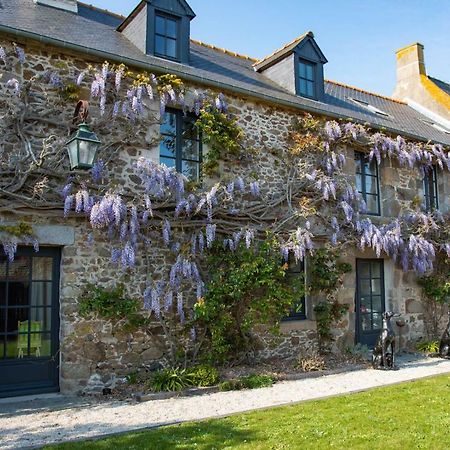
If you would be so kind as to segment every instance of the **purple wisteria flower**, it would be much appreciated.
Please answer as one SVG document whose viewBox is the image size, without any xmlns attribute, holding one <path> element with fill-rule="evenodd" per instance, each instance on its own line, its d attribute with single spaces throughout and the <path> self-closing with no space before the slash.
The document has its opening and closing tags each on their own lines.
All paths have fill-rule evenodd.
<svg viewBox="0 0 450 450">
<path fill-rule="evenodd" d="M 0 60 L 3 61 L 4 64 L 7 64 L 7 56 L 6 52 L 4 48 L 0 46 Z"/>
<path fill-rule="evenodd" d="M 162 234 L 164 243 L 168 246 L 170 242 L 171 232 L 171 228 L 170 223 L 166 218 L 163 223 L 163 225 Z"/>
<path fill-rule="evenodd" d="M 18 59 L 21 65 L 22 64 L 25 62 L 25 52 L 22 48 L 17 45 L 14 45 L 15 51 Z"/>
<path fill-rule="evenodd" d="M 15 78 L 11 78 L 13 79 L 8 80 L 6 84 L 7 87 L 13 87 L 15 95 L 19 96 L 21 92 L 21 87 L 19 81 Z"/>
<path fill-rule="evenodd" d="M 216 231 L 216 225 L 214 224 L 207 224 L 206 229 L 206 242 L 207 248 L 211 248 L 213 243 L 215 239 Z"/>
<path fill-rule="evenodd" d="M 8 258 L 10 262 L 14 261 L 15 255 L 17 251 L 17 246 L 18 246 L 17 242 L 13 241 L 6 241 L 2 243 L 4 252 Z"/>
<path fill-rule="evenodd" d="M 253 197 L 257 198 L 260 197 L 260 190 L 259 183 L 256 181 L 250 183 L 250 191 Z"/>
</svg>

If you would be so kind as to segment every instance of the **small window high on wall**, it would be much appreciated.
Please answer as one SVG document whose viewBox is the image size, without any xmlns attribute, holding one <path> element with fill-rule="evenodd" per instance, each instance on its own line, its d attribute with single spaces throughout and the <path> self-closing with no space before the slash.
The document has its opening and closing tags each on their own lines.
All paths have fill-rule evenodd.
<svg viewBox="0 0 450 450">
<path fill-rule="evenodd" d="M 366 204 L 366 214 L 375 215 L 380 215 L 380 202 L 379 179 L 378 166 L 375 158 L 369 162 L 367 155 L 362 152 L 355 152 L 356 178 L 356 186 L 358 191 L 362 196 Z"/>
<path fill-rule="evenodd" d="M 202 144 L 199 133 L 195 125 L 196 117 L 189 115 L 184 115 L 181 110 L 172 109 L 168 109 L 164 115 L 160 130 L 161 135 L 160 152 L 160 163 L 164 164 L 169 167 L 173 167 L 192 181 L 199 181 L 201 176 L 202 148 Z"/>
<path fill-rule="evenodd" d="M 437 166 L 427 167 L 423 181 L 424 197 L 424 202 L 426 211 L 430 212 L 439 208 L 438 201 L 437 175 L 436 167 Z"/>
<path fill-rule="evenodd" d="M 176 60 L 179 59 L 178 52 L 178 47 L 179 21 L 177 18 L 157 13 L 155 16 L 155 55 Z"/>
<path fill-rule="evenodd" d="M 316 94 L 315 84 L 316 80 L 315 78 L 316 64 L 300 59 L 299 62 L 299 94 L 306 97 L 315 98 Z"/>
<path fill-rule="evenodd" d="M 294 260 L 290 258 L 289 263 L 289 267 L 286 273 L 286 277 L 290 280 L 292 280 L 294 284 L 299 283 L 305 283 L 305 268 L 304 261 L 299 261 L 295 262 Z M 292 306 L 292 308 L 288 316 L 282 319 L 285 321 L 302 320 L 306 319 L 306 302 L 305 295 L 300 295 L 296 300 Z"/>
</svg>

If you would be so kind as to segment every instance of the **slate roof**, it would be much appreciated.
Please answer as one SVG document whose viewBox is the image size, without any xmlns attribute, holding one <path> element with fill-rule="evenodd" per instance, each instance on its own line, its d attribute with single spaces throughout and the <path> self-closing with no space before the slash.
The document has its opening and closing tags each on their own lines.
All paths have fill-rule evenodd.
<svg viewBox="0 0 450 450">
<path fill-rule="evenodd" d="M 450 135 L 436 129 L 423 121 L 427 118 L 401 102 L 338 83 L 330 81 L 325 81 L 325 96 L 324 103 L 294 95 L 254 70 L 253 60 L 234 55 L 230 52 L 203 45 L 195 41 L 191 41 L 190 65 L 185 65 L 144 54 L 112 26 L 93 19 L 53 8 L 37 5 L 31 0 L 0 0 L 0 32 L 11 33 L 20 43 L 20 38 L 26 37 L 40 41 L 44 44 L 51 44 L 86 53 L 94 57 L 115 61 L 157 72 L 171 72 L 188 80 L 219 88 L 226 92 L 233 92 L 268 102 L 332 117 L 348 118 L 380 128 L 414 138 L 439 142 L 450 145 Z M 388 117 L 378 115 L 351 101 L 348 97 L 359 99 L 367 102 L 387 113 Z"/>
</svg>

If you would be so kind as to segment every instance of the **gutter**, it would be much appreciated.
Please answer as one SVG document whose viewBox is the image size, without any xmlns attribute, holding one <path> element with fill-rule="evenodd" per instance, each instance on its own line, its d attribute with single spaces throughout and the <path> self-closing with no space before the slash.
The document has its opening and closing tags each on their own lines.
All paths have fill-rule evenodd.
<svg viewBox="0 0 450 450">
<path fill-rule="evenodd" d="M 179 77 L 184 80 L 198 83 L 221 90 L 226 90 L 233 94 L 240 94 L 244 96 L 263 101 L 273 105 L 282 106 L 328 117 L 341 120 L 345 117 L 339 114 L 323 110 L 317 107 L 306 105 L 300 105 L 295 102 L 278 98 L 226 83 L 222 83 L 216 80 L 200 76 L 191 75 L 179 70 L 165 67 L 162 65 L 147 63 L 131 58 L 120 56 L 112 53 L 101 51 L 59 39 L 47 37 L 36 33 L 9 27 L 0 23 L 0 31 L 21 38 L 30 39 L 41 43 L 63 48 L 80 53 L 84 53 L 97 58 L 110 60 L 119 63 L 146 70 L 153 70 L 160 73 L 165 73 L 169 72 Z M 401 134 L 406 137 L 424 142 L 430 141 L 416 134 L 384 126 L 369 124 L 372 129 L 385 130 L 394 134 Z M 363 125 L 368 122 L 354 118 L 350 118 L 354 121 Z M 443 145 L 448 146 L 446 143 L 438 142 Z"/>
</svg>

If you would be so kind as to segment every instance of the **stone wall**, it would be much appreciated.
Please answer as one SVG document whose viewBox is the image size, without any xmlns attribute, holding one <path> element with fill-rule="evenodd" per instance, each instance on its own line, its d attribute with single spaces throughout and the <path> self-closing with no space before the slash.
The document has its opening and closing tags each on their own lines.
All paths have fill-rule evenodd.
<svg viewBox="0 0 450 450">
<path fill-rule="evenodd" d="M 121 280 L 126 282 L 129 295 L 141 298 L 149 274 L 156 278 L 168 268 L 174 257 L 160 244 L 146 262 L 138 261 L 135 272 L 121 274 L 110 262 L 110 249 L 107 242 L 96 241 L 94 246 L 88 244 L 88 228 L 84 220 L 73 217 L 65 221 L 59 217 L 35 214 L 27 220 L 36 225 L 63 225 L 73 227 L 74 243 L 62 247 L 61 284 L 61 391 L 74 392 L 84 389 L 89 379 L 91 388 L 97 389 L 142 366 L 154 368 L 165 364 L 164 354 L 167 350 L 162 331 L 157 323 L 131 333 L 124 332 L 120 325 L 103 320 L 81 318 L 78 308 L 79 295 L 87 282 L 108 287 Z M 282 168 L 275 165 L 273 156 L 286 147 L 291 124 L 297 113 L 228 95 L 231 111 L 238 115 L 238 123 L 244 130 L 248 145 L 254 149 L 254 156 L 248 161 L 229 167 L 222 167 L 222 171 L 229 176 L 251 172 L 262 181 L 262 188 L 267 194 L 283 187 Z M 158 161 L 159 149 L 159 107 L 156 102 L 148 103 L 144 120 L 133 125 L 132 129 L 120 122 L 104 131 L 95 103 L 92 109 L 93 127 L 102 130 L 99 136 L 104 143 L 120 142 L 120 151 L 114 156 L 113 175 L 119 184 L 138 182 L 131 177 L 133 164 L 141 155 Z M 419 290 L 411 274 L 404 274 L 391 262 L 385 261 L 387 307 L 403 314 L 407 324 L 402 331 L 405 344 L 424 335 L 424 319 Z M 423 195 L 419 172 L 400 168 L 392 161 L 384 160 L 380 169 L 382 208 L 383 216 L 395 216 L 406 209 L 413 197 Z M 283 324 L 280 336 L 261 335 L 261 347 L 256 357 L 263 359 L 277 357 L 294 358 L 302 347 L 318 345 L 311 298 L 308 302 L 308 320 Z M 80 56 L 60 53 L 57 49 L 35 47 L 30 43 L 26 44 L 27 60 L 23 68 L 15 68 L 25 78 L 54 69 L 73 80 L 88 64 Z M 345 279 L 343 287 L 339 293 L 339 300 L 349 305 L 349 311 L 335 329 L 336 347 L 343 348 L 353 345 L 355 341 L 355 269 Z M 74 106 L 60 101 L 58 92 L 53 92 L 53 99 L 46 99 L 43 105 L 52 117 L 59 114 L 61 123 L 68 123 Z M 439 172 L 443 206 L 448 209 L 449 188 L 448 175 Z M 352 179 L 355 172 L 352 148 L 342 148 L 347 156 L 346 174 Z M 375 256 L 370 253 L 349 252 L 341 257 L 355 268 L 355 258 Z M 49 125 L 41 134 L 62 133 L 55 125 Z M 88 98 L 87 86 L 82 86 L 80 97 Z M 10 221 L 18 218 L 4 216 Z M 383 221 L 382 217 L 373 220 Z"/>
</svg>

